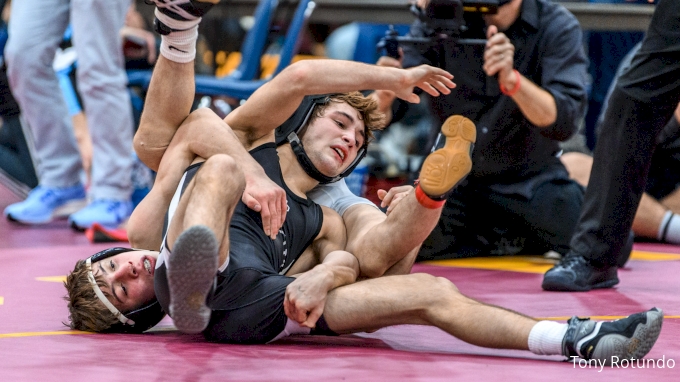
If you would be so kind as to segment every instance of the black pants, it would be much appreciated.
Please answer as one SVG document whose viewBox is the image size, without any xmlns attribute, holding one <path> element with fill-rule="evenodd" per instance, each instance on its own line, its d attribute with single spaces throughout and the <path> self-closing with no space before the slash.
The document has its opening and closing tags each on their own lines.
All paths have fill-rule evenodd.
<svg viewBox="0 0 680 382">
<path fill-rule="evenodd" d="M 570 244 L 572 252 L 586 258 L 596 265 L 613 266 L 624 251 L 628 251 L 625 245 L 641 196 L 645 188 L 655 144 L 656 137 L 670 118 L 680 99 L 680 2 L 676 0 L 660 0 L 656 7 L 651 23 L 640 50 L 634 57 L 630 67 L 619 79 L 616 87 L 611 96 L 594 153 L 594 162 L 579 221 Z"/>
<path fill-rule="evenodd" d="M 20 120 L 20 109 L 10 90 L 6 73 L 6 68 L 3 66 L 0 70 L 0 118 L 2 118 L 2 127 L 0 127 L 0 169 L 16 180 L 31 188 L 37 187 L 38 181 L 31 157 L 23 132 Z M 4 1 L 0 0 L 0 5 L 4 4 Z"/>
<path fill-rule="evenodd" d="M 448 198 L 437 226 L 423 244 L 419 253 L 418 260 L 428 260 L 485 256 L 513 255 L 521 253 L 534 254 L 542 254 L 552 249 L 565 255 L 569 248 L 569 242 L 578 219 L 584 192 L 582 187 L 568 178 L 565 170 L 563 177 L 553 178 L 524 187 L 528 192 L 507 193 L 495 190 L 491 187 L 467 182 L 462 185 Z"/>
</svg>

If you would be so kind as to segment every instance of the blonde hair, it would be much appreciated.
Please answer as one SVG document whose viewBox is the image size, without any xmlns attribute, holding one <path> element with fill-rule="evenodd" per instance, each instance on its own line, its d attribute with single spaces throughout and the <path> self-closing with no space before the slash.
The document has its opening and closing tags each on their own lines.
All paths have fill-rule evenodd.
<svg viewBox="0 0 680 382">
<path fill-rule="evenodd" d="M 329 96 L 331 102 L 339 103 L 346 103 L 358 111 L 365 126 L 365 137 L 366 135 L 365 145 L 372 141 L 374 137 L 372 131 L 384 129 L 385 125 L 385 115 L 379 111 L 377 102 L 373 98 L 365 96 L 360 92 L 354 91 L 355 92 L 333 94 Z M 310 118 L 307 125 L 311 124 L 315 119 L 323 116 L 327 108 L 330 104 L 330 102 L 325 104 L 321 104 L 316 107 L 313 114 Z"/>
<path fill-rule="evenodd" d="M 63 323 L 72 329 L 77 330 L 100 332 L 104 332 L 108 330 L 115 324 L 120 322 L 99 299 L 95 293 L 92 284 L 89 283 L 88 274 L 89 270 L 85 260 L 79 260 L 76 264 L 74 270 L 68 275 L 64 285 L 68 293 L 64 298 L 68 303 L 69 315 L 68 322 Z M 100 288 L 106 285 L 101 276 L 97 275 L 95 279 Z"/>
</svg>

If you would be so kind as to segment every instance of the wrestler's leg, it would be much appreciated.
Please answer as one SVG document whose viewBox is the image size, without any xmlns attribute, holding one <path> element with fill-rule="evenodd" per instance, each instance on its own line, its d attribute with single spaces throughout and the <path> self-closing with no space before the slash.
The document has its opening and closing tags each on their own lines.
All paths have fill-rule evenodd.
<svg viewBox="0 0 680 382">
<path fill-rule="evenodd" d="M 189 114 L 193 103 L 195 87 L 194 80 L 194 61 L 187 63 L 179 63 L 170 60 L 161 55 L 156 63 L 146 97 L 143 111 L 140 120 L 140 124 L 134 139 L 134 147 L 139 158 L 152 169 L 157 170 L 162 156 L 179 126 Z"/>
<path fill-rule="evenodd" d="M 398 276 L 388 276 L 359 282 L 334 289 L 328 294 L 323 315 L 328 328 L 337 333 L 348 333 L 374 330 L 393 325 L 410 324 L 435 326 L 462 340 L 475 345 L 493 348 L 528 350 L 540 355 L 560 355 L 600 360 L 606 363 L 619 359 L 640 359 L 649 352 L 660 334 L 663 321 L 663 312 L 656 308 L 610 322 L 597 322 L 573 316 L 566 324 L 550 321 L 539 321 L 506 309 L 481 303 L 462 295 L 453 284 L 446 279 L 424 274 L 413 274 Z"/>
<path fill-rule="evenodd" d="M 324 311 L 324 317 L 330 329 L 339 333 L 347 333 L 376 330 L 387 326 L 403 324 L 429 325 L 437 327 L 462 340 L 475 345 L 496 348 L 521 349 L 527 350 L 529 333 L 537 321 L 533 319 L 499 307 L 484 304 L 462 295 L 454 285 L 448 280 L 425 274 L 412 274 L 401 276 L 388 276 L 359 282 L 338 288 L 329 292 Z"/>
<path fill-rule="evenodd" d="M 377 277 L 388 274 L 409 274 L 412 267 L 420 245 L 436 225 L 441 213 L 441 208 L 433 209 L 425 208 L 417 202 L 413 191 L 403 199 L 388 216 L 375 208 L 367 205 L 356 205 L 349 208 L 343 215 L 347 230 L 348 238 L 347 251 L 354 254 L 360 263 L 362 277 Z"/>
<path fill-rule="evenodd" d="M 245 183 L 244 177 L 240 168 L 232 158 L 226 155 L 214 155 L 204 162 L 194 178 L 189 184 L 181 197 L 176 210 L 168 228 L 167 240 L 172 250 L 172 245 L 180 234 L 188 228 L 197 225 L 204 225 L 211 229 L 220 245 L 220 264 L 227 260 L 229 246 L 228 233 L 229 223 L 235 207 L 240 199 Z"/>
<path fill-rule="evenodd" d="M 245 186 L 245 178 L 235 161 L 227 155 L 216 155 L 209 158 L 198 171 L 181 197 L 169 227 L 166 241 L 169 251 L 166 261 L 167 269 L 167 280 L 170 296 L 169 313 L 178 329 L 184 332 L 195 333 L 203 331 L 207 327 L 212 310 L 206 305 L 206 299 L 211 289 L 219 267 L 227 262 L 229 250 L 228 228 L 231 217 Z"/>
<path fill-rule="evenodd" d="M 446 139 L 444 147 L 434 152 L 427 157 L 421 169 L 419 186 L 400 201 L 387 217 L 370 206 L 360 205 L 351 207 L 343 215 L 348 234 L 347 250 L 359 259 L 362 277 L 378 277 L 384 274 L 404 274 L 409 273 L 421 244 L 433 230 L 439 220 L 446 194 L 467 176 L 471 168 L 471 151 L 476 138 L 476 127 L 469 119 L 459 116 L 451 116 L 442 126 L 442 132 Z"/>
</svg>

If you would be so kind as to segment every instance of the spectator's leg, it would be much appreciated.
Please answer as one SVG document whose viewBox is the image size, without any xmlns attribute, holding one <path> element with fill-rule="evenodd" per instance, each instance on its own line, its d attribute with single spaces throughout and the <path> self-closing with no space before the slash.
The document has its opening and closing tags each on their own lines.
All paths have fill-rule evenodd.
<svg viewBox="0 0 680 382">
<path fill-rule="evenodd" d="M 133 132 L 131 103 L 127 87 L 127 81 L 122 50 L 122 41 L 119 31 L 123 27 L 130 0 L 71 0 L 71 20 L 73 31 L 73 44 L 78 55 L 77 82 L 78 90 L 81 96 L 92 140 L 93 151 L 90 192 L 91 204 L 69 216 L 69 223 L 72 228 L 79 230 L 86 230 L 96 223 L 108 228 L 116 228 L 128 219 L 132 211 L 132 138 Z"/>
<path fill-rule="evenodd" d="M 645 192 L 641 198 L 632 226 L 635 235 L 648 238 L 658 239 L 659 228 L 666 212 L 668 208 Z M 573 152 L 572 153 L 564 154 L 561 159 L 573 179 L 586 188 L 591 171 L 592 163 L 592 159 L 589 155 Z M 677 200 L 680 201 L 680 192 L 678 194 Z"/>
<path fill-rule="evenodd" d="M 71 0 L 71 16 L 73 31 L 73 43 L 78 55 L 77 81 L 78 89 L 83 101 L 93 146 L 92 181 L 90 193 L 94 199 L 103 199 L 129 201 L 132 191 L 131 175 L 133 159 L 132 154 L 132 137 L 133 133 L 132 114 L 130 99 L 127 89 L 127 78 L 124 68 L 124 59 L 122 51 L 122 41 L 118 31 L 124 26 L 126 13 L 130 5 L 130 0 Z"/>
<path fill-rule="evenodd" d="M 80 180 L 81 162 L 66 104 L 62 96 L 57 77 L 52 66 L 52 61 L 69 21 L 69 0 L 23 0 L 12 2 L 9 29 L 10 36 L 5 50 L 10 86 L 33 135 L 40 184 L 49 187 L 67 187 L 79 184 Z"/>
</svg>

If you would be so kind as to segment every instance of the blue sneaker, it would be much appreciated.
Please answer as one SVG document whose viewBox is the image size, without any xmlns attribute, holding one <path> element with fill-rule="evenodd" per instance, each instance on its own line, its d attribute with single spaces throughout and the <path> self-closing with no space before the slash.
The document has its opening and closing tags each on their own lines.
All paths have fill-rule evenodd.
<svg viewBox="0 0 680 382">
<path fill-rule="evenodd" d="M 115 200 L 107 200 L 99 199 L 94 201 L 84 208 L 74 213 L 69 216 L 69 224 L 74 230 L 83 231 L 91 227 L 95 222 L 106 228 L 116 228 L 130 216 L 132 211 L 132 202 L 128 200 L 127 201 Z"/>
<path fill-rule="evenodd" d="M 62 188 L 55 188 L 40 186 L 33 189 L 24 201 L 12 204 L 5 208 L 4 214 L 8 220 L 26 224 L 38 224 L 47 223 L 60 216 L 68 216 L 68 214 L 78 208 L 82 208 L 86 201 L 86 192 L 82 185 Z"/>
</svg>

